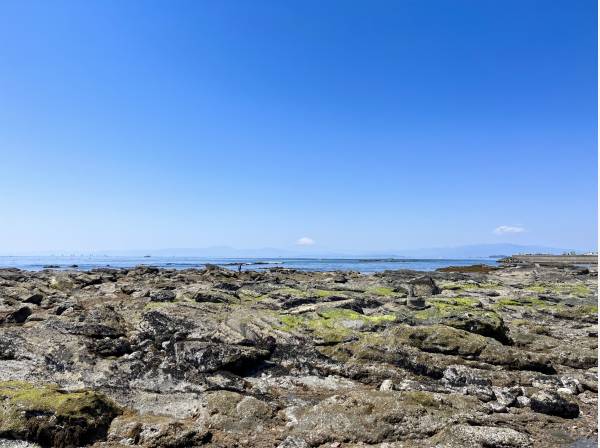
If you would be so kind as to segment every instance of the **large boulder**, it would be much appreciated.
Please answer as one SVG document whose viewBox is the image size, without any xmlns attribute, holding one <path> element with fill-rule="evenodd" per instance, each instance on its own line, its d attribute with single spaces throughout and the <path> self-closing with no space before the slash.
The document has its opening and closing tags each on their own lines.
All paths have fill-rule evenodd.
<svg viewBox="0 0 600 448">
<path fill-rule="evenodd" d="M 35 442 L 45 447 L 79 447 L 105 438 L 111 421 L 120 413 L 119 409 L 109 400 L 102 395 L 92 391 L 65 392 L 54 386 L 46 385 L 38 386 L 30 383 L 14 381 L 0 382 L 0 438 L 18 439 Z"/>
<path fill-rule="evenodd" d="M 408 288 L 409 296 L 414 297 L 426 297 L 438 294 L 441 292 L 432 278 L 428 276 L 424 276 L 408 281 Z"/>
<path fill-rule="evenodd" d="M 479 300 L 468 298 L 437 298 L 429 301 L 430 307 L 424 310 L 415 313 L 414 318 L 417 322 L 427 324 L 442 324 L 466 331 L 484 336 L 493 338 L 505 344 L 512 344 L 508 327 L 505 324 L 503 319 L 496 311 L 482 308 Z"/>
</svg>

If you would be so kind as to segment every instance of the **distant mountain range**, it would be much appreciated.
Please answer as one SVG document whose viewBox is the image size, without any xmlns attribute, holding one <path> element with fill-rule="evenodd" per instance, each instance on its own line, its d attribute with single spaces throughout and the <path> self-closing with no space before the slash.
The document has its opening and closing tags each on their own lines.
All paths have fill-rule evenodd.
<svg viewBox="0 0 600 448">
<path fill-rule="evenodd" d="M 225 258 L 483 258 L 505 256 L 524 253 L 536 253 L 559 254 L 573 250 L 569 248 L 560 248 L 531 245 L 501 244 L 478 244 L 450 247 L 446 247 L 382 251 L 383 252 L 367 251 L 337 251 L 325 250 L 312 247 L 297 249 L 264 248 L 254 249 L 238 249 L 226 246 L 218 246 L 203 248 L 172 248 L 156 250 L 122 250 L 96 251 L 94 254 L 144 256 L 142 255 L 161 256 L 190 257 Z M 583 249 L 576 252 L 584 252 Z"/>
<path fill-rule="evenodd" d="M 70 255 L 145 256 L 145 255 L 156 256 L 219 258 L 370 258 L 418 258 L 423 259 L 458 258 L 486 258 L 528 253 L 560 254 L 572 251 L 580 253 L 598 250 L 594 248 L 579 249 L 565 248 L 560 248 L 532 245 L 500 244 L 478 244 L 450 247 L 425 248 L 417 249 L 403 249 L 384 251 L 341 251 L 321 249 L 314 247 L 303 247 L 283 249 L 279 248 L 238 249 L 227 246 L 217 246 L 202 248 L 177 248 L 122 250 L 89 251 L 76 251 L 60 250 L 23 253 L 1 254 L 0 255 L 24 255 L 37 256 Z"/>
</svg>

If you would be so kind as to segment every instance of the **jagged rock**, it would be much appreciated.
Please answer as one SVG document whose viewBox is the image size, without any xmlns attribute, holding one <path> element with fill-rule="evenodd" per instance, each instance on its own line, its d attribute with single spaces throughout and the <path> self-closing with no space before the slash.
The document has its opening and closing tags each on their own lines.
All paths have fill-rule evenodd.
<svg viewBox="0 0 600 448">
<path fill-rule="evenodd" d="M 570 394 L 575 395 L 583 392 L 584 388 L 581 382 L 575 378 L 573 378 L 566 376 L 562 376 L 560 380 L 564 388 L 568 390 Z"/>
<path fill-rule="evenodd" d="M 574 270 L 551 267 L 504 267 L 488 272 L 436 272 L 426 274 L 444 293 L 435 295 L 433 288 L 413 294 L 411 301 L 424 299 L 424 309 L 408 307 L 403 287 L 421 285 L 424 273 L 402 269 L 373 275 L 308 272 L 283 269 L 235 272 L 220 268 L 176 270 L 142 267 L 74 272 L 0 270 L 0 309 L 4 318 L 26 305 L 33 311 L 22 323 L 5 321 L 0 327 L 0 377 L 7 380 L 42 380 L 58 384 L 50 395 L 52 404 L 82 388 L 104 392 L 126 410 L 112 422 L 111 430 L 93 432 L 97 448 L 124 446 L 212 446 L 301 447 L 310 446 L 353 447 L 358 445 L 481 447 L 560 446 L 567 440 L 584 439 L 595 431 L 597 407 L 597 346 L 596 335 L 597 299 L 595 270 L 580 275 Z M 56 443 L 79 445 L 72 437 L 106 422 L 85 413 L 81 423 L 65 422 L 48 410 L 27 417 L 27 429 L 39 423 L 61 435 Z M 556 416 L 575 416 L 576 405 L 582 407 L 576 423 Z M 43 295 L 26 303 L 22 302 L 35 294 Z M 10 401 L 0 400 L 0 409 Z"/>
<path fill-rule="evenodd" d="M 520 387 L 507 388 L 503 387 L 492 387 L 495 396 L 498 403 L 503 406 L 507 407 L 511 407 L 517 405 L 517 398 L 522 395 L 523 392 Z"/>
</svg>

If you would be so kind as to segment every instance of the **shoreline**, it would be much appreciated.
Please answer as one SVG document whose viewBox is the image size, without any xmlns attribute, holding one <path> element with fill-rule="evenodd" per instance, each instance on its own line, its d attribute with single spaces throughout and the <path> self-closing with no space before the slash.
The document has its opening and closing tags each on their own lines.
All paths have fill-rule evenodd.
<svg viewBox="0 0 600 448">
<path fill-rule="evenodd" d="M 355 272 L 307 272 L 284 269 L 236 272 L 219 267 L 180 270 L 141 266 L 133 268 L 80 271 L 0 269 L 0 393 L 11 423 L 0 419 L 0 435 L 42 443 L 49 436 L 56 446 L 91 444 L 98 448 L 123 446 L 292 447 L 336 446 L 346 448 L 400 444 L 410 448 L 441 445 L 482 447 L 500 439 L 508 447 L 557 446 L 597 438 L 597 272 L 582 268 L 526 265 L 488 268 L 458 266 L 440 271 L 389 270 L 366 275 Z M 67 398 L 69 407 L 54 405 Z"/>
</svg>

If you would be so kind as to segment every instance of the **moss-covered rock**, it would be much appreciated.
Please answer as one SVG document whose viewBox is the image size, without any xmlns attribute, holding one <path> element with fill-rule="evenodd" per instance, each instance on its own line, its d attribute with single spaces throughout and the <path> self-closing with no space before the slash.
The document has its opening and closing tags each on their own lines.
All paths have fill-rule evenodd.
<svg viewBox="0 0 600 448">
<path fill-rule="evenodd" d="M 0 437 L 33 441 L 43 446 L 62 447 L 73 447 L 87 445 L 97 440 L 105 438 L 107 430 L 113 418 L 119 414 L 119 410 L 112 402 L 102 395 L 92 391 L 65 392 L 55 386 L 49 385 L 40 386 L 25 382 L 15 381 L 0 382 Z"/>
<path fill-rule="evenodd" d="M 418 326 L 414 327 L 404 326 L 399 326 L 394 328 L 388 333 L 388 337 L 393 339 L 398 343 L 405 343 L 424 351 L 438 353 L 462 355 L 463 356 L 474 356 L 480 353 L 487 344 L 486 338 L 481 336 L 447 326 L 443 325 L 433 325 L 429 326 Z"/>
<path fill-rule="evenodd" d="M 352 310 L 341 308 L 321 309 L 314 313 L 309 313 L 301 315 L 280 315 L 279 318 L 282 324 L 278 329 L 293 332 L 304 332 L 309 334 L 318 341 L 326 344 L 342 342 L 350 339 L 358 333 L 365 331 L 370 331 L 395 321 L 396 317 L 392 314 L 364 315 Z"/>
<path fill-rule="evenodd" d="M 484 336 L 493 338 L 505 344 L 510 344 L 511 342 L 508 329 L 505 325 L 501 316 L 493 310 L 488 310 L 481 308 L 481 303 L 476 299 L 467 297 L 459 298 L 439 299 L 431 300 L 428 302 L 431 306 L 424 310 L 415 313 L 414 317 L 417 322 L 423 324 L 441 324 Z"/>
<path fill-rule="evenodd" d="M 525 290 L 537 293 L 551 293 L 563 295 L 570 295 L 583 298 L 592 294 L 592 290 L 585 284 L 580 282 L 546 282 L 544 283 L 535 283 L 526 287 Z"/>
</svg>

